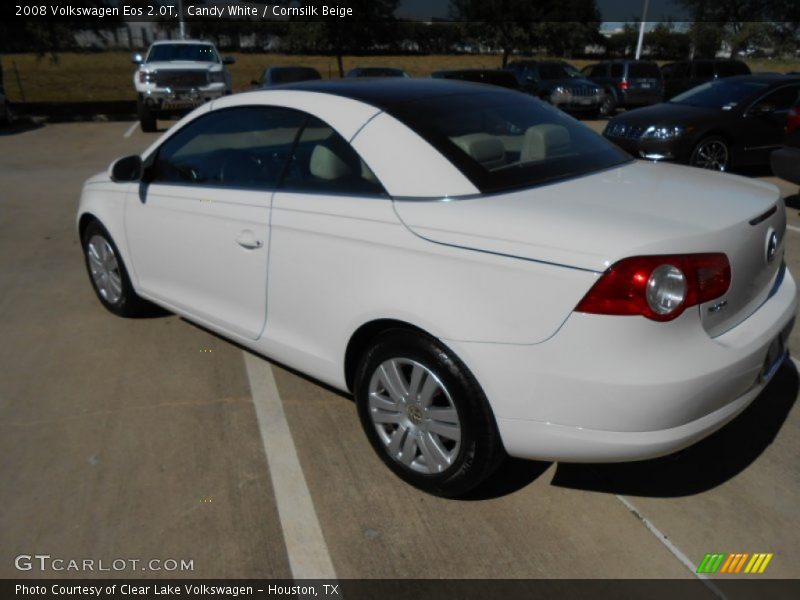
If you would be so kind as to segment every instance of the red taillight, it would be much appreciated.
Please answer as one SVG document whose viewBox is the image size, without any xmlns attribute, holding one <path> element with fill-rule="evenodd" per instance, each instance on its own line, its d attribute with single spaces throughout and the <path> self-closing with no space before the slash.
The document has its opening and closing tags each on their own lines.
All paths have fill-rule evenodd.
<svg viewBox="0 0 800 600">
<path fill-rule="evenodd" d="M 675 319 L 688 307 L 712 300 L 725 294 L 730 286 L 731 276 L 730 264 L 726 255 L 721 253 L 645 256 L 628 258 L 615 263 L 605 272 L 576 307 L 576 312 L 611 315 L 641 315 L 653 320 L 664 321 Z M 685 278 L 685 294 L 682 301 L 665 313 L 656 312 L 648 301 L 648 285 L 653 285 L 652 279 L 657 268 L 664 266 L 674 266 Z"/>
<path fill-rule="evenodd" d="M 618 86 L 621 91 L 627 91 L 629 88 L 629 84 L 627 80 L 623 78 L 623 80 L 619 82 Z"/>
<path fill-rule="evenodd" d="M 800 127 L 800 107 L 793 107 L 789 112 L 787 116 L 787 123 L 785 129 L 786 133 L 790 133 L 796 129 Z"/>
</svg>

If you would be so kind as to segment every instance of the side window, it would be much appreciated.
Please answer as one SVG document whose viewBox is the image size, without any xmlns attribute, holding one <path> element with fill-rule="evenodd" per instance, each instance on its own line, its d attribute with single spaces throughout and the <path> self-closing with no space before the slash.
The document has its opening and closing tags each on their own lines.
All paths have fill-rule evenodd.
<svg viewBox="0 0 800 600">
<path fill-rule="evenodd" d="M 198 118 L 166 141 L 159 149 L 151 170 L 153 182 L 193 185 L 206 185 L 239 188 L 271 189 L 276 186 L 286 164 L 291 147 L 299 130 L 306 118 L 304 114 L 290 109 L 271 107 L 242 107 L 215 111 Z"/>
<path fill-rule="evenodd" d="M 753 106 L 754 109 L 768 108 L 775 111 L 787 111 L 794 106 L 800 104 L 800 86 L 792 85 L 783 87 L 768 94 L 756 102 Z"/>
<path fill-rule="evenodd" d="M 624 69 L 623 65 L 619 63 L 614 63 L 616 64 L 611 65 L 611 78 L 623 78 Z"/>
<path fill-rule="evenodd" d="M 327 124 L 314 117 L 310 117 L 300 136 L 281 188 L 290 191 L 303 191 L 323 193 L 384 194 L 384 190 L 374 174 L 349 144 Z"/>
</svg>

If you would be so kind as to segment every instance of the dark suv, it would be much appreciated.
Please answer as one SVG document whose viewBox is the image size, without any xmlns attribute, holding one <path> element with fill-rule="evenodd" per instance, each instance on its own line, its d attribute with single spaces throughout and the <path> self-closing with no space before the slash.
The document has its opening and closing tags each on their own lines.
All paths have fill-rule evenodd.
<svg viewBox="0 0 800 600">
<path fill-rule="evenodd" d="M 700 84 L 716 79 L 740 75 L 748 75 L 752 73 L 749 68 L 743 61 L 723 59 L 700 59 L 691 61 L 683 61 L 662 65 L 661 71 L 664 82 L 664 100 L 668 100 L 677 95 Z"/>
<path fill-rule="evenodd" d="M 584 112 L 595 114 L 599 113 L 604 97 L 602 87 L 585 78 L 583 74 L 570 64 L 562 61 L 549 61 L 521 60 L 510 63 L 505 69 L 514 74 L 520 86 L 523 90 L 544 100 L 567 112 L 575 113 Z"/>
<path fill-rule="evenodd" d="M 612 116 L 618 107 L 627 108 L 644 106 L 661 102 L 663 95 L 663 82 L 659 68 L 656 63 L 649 61 L 625 60 L 613 60 L 587 66 L 581 71 L 587 78 L 603 87 L 605 97 L 600 111 L 603 116 Z"/>
</svg>

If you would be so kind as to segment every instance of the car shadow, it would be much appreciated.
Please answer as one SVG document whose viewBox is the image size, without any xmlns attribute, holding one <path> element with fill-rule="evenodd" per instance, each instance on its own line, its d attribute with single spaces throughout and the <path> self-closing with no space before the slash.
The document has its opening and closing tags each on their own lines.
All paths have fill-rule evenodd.
<svg viewBox="0 0 800 600">
<path fill-rule="evenodd" d="M 774 440 L 796 400 L 800 380 L 794 364 L 788 358 L 768 385 L 750 406 L 731 422 L 711 436 L 680 452 L 666 457 L 639 462 L 608 464 L 559 464 L 551 484 L 561 487 L 634 496 L 657 497 L 678 497 L 694 495 L 714 488 L 733 478 L 755 461 Z"/>
<path fill-rule="evenodd" d="M 532 483 L 547 471 L 552 462 L 532 461 L 512 458 L 508 458 L 491 477 L 477 487 L 466 494 L 455 499 L 465 501 L 479 501 L 499 498 L 516 492 Z"/>
<path fill-rule="evenodd" d="M 0 126 L 0 137 L 20 134 L 26 132 L 42 128 L 44 126 L 42 122 L 26 117 L 16 117 L 8 124 Z"/>
<path fill-rule="evenodd" d="M 787 208 L 800 209 L 800 192 L 795 194 L 791 195 L 784 198 L 784 201 Z"/>
</svg>

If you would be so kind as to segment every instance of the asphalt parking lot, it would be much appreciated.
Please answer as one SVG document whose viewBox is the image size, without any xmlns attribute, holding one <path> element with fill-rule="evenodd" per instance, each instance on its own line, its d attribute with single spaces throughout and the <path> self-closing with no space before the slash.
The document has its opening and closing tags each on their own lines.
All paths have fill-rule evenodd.
<svg viewBox="0 0 800 600">
<path fill-rule="evenodd" d="M 428 496 L 401 482 L 384 467 L 363 436 L 352 400 L 236 347 L 172 314 L 130 321 L 109 315 L 92 294 L 73 221 L 82 182 L 120 156 L 141 151 L 156 139 L 129 122 L 90 122 L 0 129 L 0 338 L 0 578 L 122 576 L 218 578 L 262 577 L 415 578 L 689 578 L 707 552 L 774 552 L 764 578 L 800 578 L 800 410 L 796 405 L 799 383 L 796 364 L 789 359 L 751 408 L 719 433 L 676 456 L 639 463 L 601 466 L 509 462 L 491 482 L 467 500 L 446 500 Z M 191 559 L 193 571 L 127 569 L 103 573 L 18 571 L 15 557 L 38 554 L 68 559 Z M 779 184 L 788 204 L 787 263 L 800 276 L 800 214 L 796 188 L 763 173 L 750 174 Z M 791 336 L 790 351 L 800 359 L 800 327 Z"/>
</svg>

